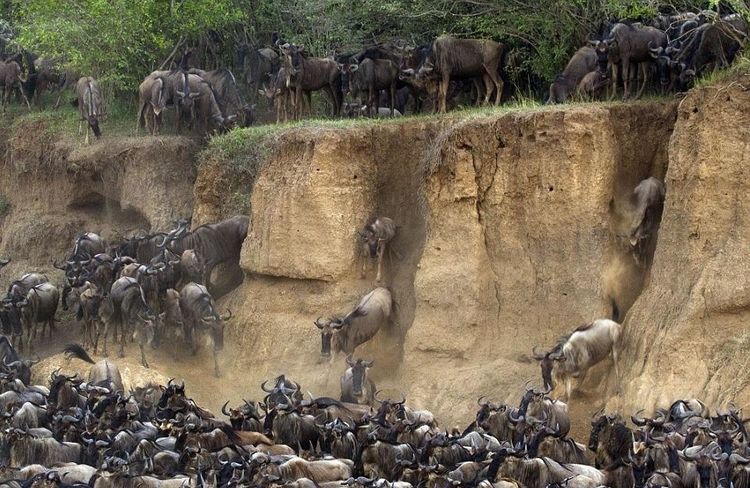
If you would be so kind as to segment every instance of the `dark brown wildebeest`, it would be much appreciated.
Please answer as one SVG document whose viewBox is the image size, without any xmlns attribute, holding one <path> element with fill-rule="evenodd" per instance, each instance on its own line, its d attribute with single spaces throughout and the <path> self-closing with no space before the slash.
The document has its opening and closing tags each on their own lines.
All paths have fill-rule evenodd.
<svg viewBox="0 0 750 488">
<path fill-rule="evenodd" d="M 597 413 L 591 423 L 592 427 L 589 442 L 589 449 L 596 453 L 595 460 L 596 467 L 606 467 L 620 462 L 629 460 L 632 454 L 632 443 L 633 435 L 631 431 L 616 414 L 611 414 Z"/>
<path fill-rule="evenodd" d="M 98 85 L 96 81 L 93 77 L 81 77 L 76 84 L 77 103 L 79 110 L 80 117 L 79 124 L 79 136 L 81 135 L 83 122 L 85 121 L 87 125 L 86 127 L 85 144 L 89 144 L 89 130 L 93 131 L 94 135 L 98 140 L 101 136 L 101 131 L 99 127 L 99 119 L 106 115 L 103 110 L 101 93 Z"/>
<path fill-rule="evenodd" d="M 667 47 L 667 35 L 661 30 L 651 27 L 645 27 L 637 28 L 631 25 L 619 23 L 612 28 L 610 36 L 607 40 L 606 46 L 610 49 L 616 48 L 621 68 L 624 88 L 623 99 L 630 98 L 630 71 L 631 65 L 639 65 L 642 77 L 642 83 L 635 98 L 640 98 L 648 81 L 649 67 L 653 62 L 650 47 Z M 612 75 L 612 83 L 616 83 L 618 76 L 617 77 L 617 67 Z"/>
<path fill-rule="evenodd" d="M 425 64 L 418 72 L 418 77 L 436 77 L 439 81 L 438 112 L 445 113 L 447 108 L 447 102 L 448 90 L 451 79 L 459 79 L 480 78 L 484 81 L 485 89 L 484 105 L 488 104 L 493 91 L 495 95 L 494 105 L 498 105 L 501 100 L 503 89 L 503 81 L 500 75 L 505 53 L 505 48 L 504 44 L 489 40 L 475 39 L 458 39 L 448 36 L 440 36 L 432 43 L 432 50 Z"/>
<path fill-rule="evenodd" d="M 321 58 L 307 57 L 304 46 L 286 45 L 280 47 L 285 56 L 284 66 L 286 71 L 287 79 L 286 85 L 292 90 L 292 100 L 295 119 L 300 119 L 302 112 L 303 94 L 307 101 L 308 109 L 311 110 L 311 91 L 323 90 L 330 96 L 332 103 L 332 115 L 336 118 L 340 113 L 342 103 L 341 86 L 341 74 L 335 60 L 328 58 Z"/>
<path fill-rule="evenodd" d="M 399 69 L 396 63 L 388 59 L 375 59 L 366 58 L 358 64 L 354 63 L 341 65 L 342 92 L 351 92 L 353 97 L 359 97 L 361 93 L 367 94 L 367 112 L 368 116 L 378 115 L 379 109 L 379 90 L 387 90 L 389 94 L 389 103 L 390 115 L 394 116 L 394 111 Z"/>
<path fill-rule="evenodd" d="M 199 75 L 202 79 L 210 84 L 222 114 L 226 118 L 234 115 L 234 119 L 240 127 L 248 127 L 254 123 L 255 119 L 255 106 L 247 104 L 244 100 L 239 90 L 235 77 L 229 69 L 225 68 L 211 71 L 205 71 L 191 68 L 190 73 Z"/>
<path fill-rule="evenodd" d="M 242 272 L 239 268 L 239 261 L 242 244 L 246 238 L 250 222 L 248 216 L 235 216 L 217 223 L 203 225 L 190 232 L 181 235 L 171 236 L 166 236 L 156 245 L 160 248 L 168 247 L 173 253 L 181 256 L 184 251 L 190 249 L 194 250 L 202 259 L 205 271 L 205 281 L 212 295 L 217 299 L 241 283 L 243 278 Z M 212 284 L 211 279 L 212 272 L 217 265 L 226 264 L 234 266 L 233 273 L 233 281 L 225 288 L 220 290 Z"/>
<path fill-rule="evenodd" d="M 392 240 L 395 236 L 397 227 L 393 220 L 387 217 L 376 217 L 369 220 L 360 234 L 363 240 L 363 246 L 362 253 L 363 257 L 362 276 L 364 279 L 366 272 L 368 258 L 378 260 L 376 281 L 380 282 L 382 278 L 382 267 L 383 257 Z"/>
<path fill-rule="evenodd" d="M 748 26 L 741 17 L 730 16 L 715 23 L 707 23 L 700 26 L 691 32 L 676 59 L 677 63 L 685 63 L 688 69 L 693 69 L 698 75 L 727 67 L 733 60 L 741 45 L 748 37 Z"/>
<path fill-rule="evenodd" d="M 342 352 L 348 355 L 352 354 L 357 347 L 374 337 L 380 328 L 385 326 L 389 321 L 393 304 L 391 293 L 388 289 L 380 287 L 364 296 L 353 310 L 342 317 L 325 320 L 318 318 L 314 323 L 321 331 L 321 357 L 334 360 L 338 352 Z"/>
<path fill-rule="evenodd" d="M 549 97 L 547 101 L 548 104 L 563 103 L 572 95 L 583 79 L 587 74 L 596 70 L 598 63 L 598 57 L 595 49 L 587 46 L 579 49 L 572 57 L 561 74 L 557 76 L 549 88 Z"/>
<path fill-rule="evenodd" d="M 48 330 L 49 337 L 54 329 L 55 315 L 59 301 L 59 292 L 57 288 L 50 283 L 42 283 L 31 288 L 24 299 L 15 303 L 15 306 L 19 309 L 27 335 L 27 345 L 30 350 L 32 347 L 32 338 L 35 339 L 38 331 L 38 324 L 42 323 L 42 336 L 46 326 Z"/>
<path fill-rule="evenodd" d="M 22 76 L 22 69 L 20 64 L 16 59 L 11 59 L 6 61 L 0 61 L 0 83 L 3 87 L 2 102 L 2 109 L 4 113 L 7 105 L 9 103 L 11 95 L 14 89 L 18 87 L 27 106 L 30 111 L 30 104 L 23 89 L 21 89 L 21 85 L 25 80 Z"/>
<path fill-rule="evenodd" d="M 214 300 L 205 286 L 195 283 L 188 283 L 180 292 L 180 307 L 185 326 L 186 339 L 195 355 L 198 345 L 196 335 L 205 331 L 211 340 L 216 377 L 220 376 L 218 356 L 224 345 L 224 322 L 232 318 L 231 311 L 226 317 L 221 317 L 217 312 Z"/>
<path fill-rule="evenodd" d="M 346 361 L 349 367 L 341 377 L 340 381 L 341 393 L 340 401 L 345 402 L 367 405 L 372 405 L 376 389 L 374 381 L 368 375 L 368 369 L 373 366 L 373 361 L 365 361 L 361 359 L 354 361 L 351 356 L 347 356 Z"/>
<path fill-rule="evenodd" d="M 103 387 L 109 389 L 111 393 L 124 392 L 124 388 L 122 378 L 117 365 L 106 359 L 95 362 L 87 353 L 84 348 L 77 344 L 68 344 L 63 351 L 68 359 L 76 358 L 94 365 L 89 369 L 88 380 L 89 385 Z"/>
<path fill-rule="evenodd" d="M 84 346 L 93 345 L 95 355 L 97 350 L 99 338 L 104 334 L 104 343 L 103 354 L 107 356 L 106 341 L 106 330 L 99 314 L 100 307 L 103 299 L 103 294 L 97 286 L 87 281 L 83 286 L 83 290 L 79 296 L 79 305 L 76 317 L 78 321 L 83 324 L 83 342 Z"/>
</svg>

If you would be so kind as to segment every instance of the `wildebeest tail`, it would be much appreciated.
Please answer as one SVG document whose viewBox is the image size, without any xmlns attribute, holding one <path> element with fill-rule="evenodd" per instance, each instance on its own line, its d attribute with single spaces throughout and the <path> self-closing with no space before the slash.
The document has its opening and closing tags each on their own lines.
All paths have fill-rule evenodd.
<svg viewBox="0 0 750 488">
<path fill-rule="evenodd" d="M 67 344 L 63 350 L 63 351 L 68 359 L 75 358 L 85 361 L 92 364 L 95 364 L 95 362 L 87 353 L 83 347 L 79 344 Z"/>
</svg>

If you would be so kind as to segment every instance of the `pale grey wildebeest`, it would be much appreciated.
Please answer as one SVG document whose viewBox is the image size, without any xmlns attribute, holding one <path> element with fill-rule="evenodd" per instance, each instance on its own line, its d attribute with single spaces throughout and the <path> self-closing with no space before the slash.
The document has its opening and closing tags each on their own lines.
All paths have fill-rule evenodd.
<svg viewBox="0 0 750 488">
<path fill-rule="evenodd" d="M 362 278 L 366 276 L 368 258 L 373 259 L 378 258 L 376 282 L 380 282 L 382 278 L 382 263 L 384 254 L 391 241 L 395 236 L 397 227 L 393 220 L 387 217 L 375 217 L 366 224 L 360 234 L 363 240 L 363 246 L 362 253 L 363 257 L 362 274 Z"/>
<path fill-rule="evenodd" d="M 337 353 L 342 352 L 348 355 L 352 354 L 357 347 L 373 338 L 378 331 L 390 320 L 393 303 L 391 292 L 386 288 L 378 287 L 363 297 L 355 308 L 343 317 L 333 317 L 326 320 L 319 318 L 313 323 L 321 330 L 321 357 L 330 358 L 332 363 Z"/>
<path fill-rule="evenodd" d="M 609 319 L 599 319 L 580 327 L 559 343 L 550 351 L 545 354 L 533 352 L 535 358 L 540 361 L 543 381 L 547 389 L 553 389 L 559 381 L 565 383 L 566 401 L 570 399 L 572 391 L 572 378 L 578 378 L 578 388 L 583 382 L 589 369 L 612 354 L 616 377 L 619 382 L 618 359 L 620 340 L 622 325 Z"/>
<path fill-rule="evenodd" d="M 107 388 L 112 392 L 124 392 L 124 388 L 122 379 L 118 366 L 106 358 L 96 362 L 90 357 L 83 347 L 78 344 L 70 344 L 65 347 L 63 351 L 68 359 L 75 358 L 85 361 L 93 365 L 89 370 L 88 381 L 88 385 Z"/>
<path fill-rule="evenodd" d="M 79 136 L 82 135 L 82 124 L 86 121 L 86 127 L 85 144 L 89 144 L 89 131 L 90 129 L 98 140 L 101 136 L 101 131 L 99 125 L 99 119 L 104 116 L 103 106 L 101 94 L 98 84 L 93 77 L 88 76 L 79 78 L 76 86 L 77 102 L 80 116 L 79 123 Z"/>
</svg>

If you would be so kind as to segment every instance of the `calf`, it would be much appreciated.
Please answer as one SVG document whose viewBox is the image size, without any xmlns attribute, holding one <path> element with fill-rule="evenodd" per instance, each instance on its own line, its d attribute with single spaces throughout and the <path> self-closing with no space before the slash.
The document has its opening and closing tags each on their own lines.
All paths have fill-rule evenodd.
<svg viewBox="0 0 750 488">
<path fill-rule="evenodd" d="M 572 57 L 561 74 L 557 76 L 549 88 L 549 97 L 546 104 L 563 103 L 573 93 L 587 74 L 596 70 L 598 59 L 596 49 L 587 46 L 579 49 Z"/>
</svg>

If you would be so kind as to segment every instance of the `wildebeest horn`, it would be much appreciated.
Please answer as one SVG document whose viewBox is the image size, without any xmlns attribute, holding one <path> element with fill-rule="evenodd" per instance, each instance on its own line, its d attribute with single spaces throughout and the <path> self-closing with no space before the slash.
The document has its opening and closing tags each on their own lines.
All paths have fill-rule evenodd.
<svg viewBox="0 0 750 488">
<path fill-rule="evenodd" d="M 406 401 L 406 398 L 402 391 L 401 393 L 400 391 L 401 398 L 399 402 L 394 402 L 394 405 L 404 405 Z"/>
<path fill-rule="evenodd" d="M 354 367 L 356 363 L 353 361 L 352 356 L 350 353 L 346 358 L 346 362 L 350 367 Z"/>
<path fill-rule="evenodd" d="M 261 385 L 261 389 L 266 392 L 269 393 L 273 393 L 273 389 L 270 389 L 266 388 L 266 383 L 271 380 L 265 380 Z"/>
<path fill-rule="evenodd" d="M 537 350 L 538 346 L 534 346 L 532 350 L 532 354 L 535 359 L 540 360 L 544 359 L 546 356 L 546 354 L 537 352 Z"/>
<path fill-rule="evenodd" d="M 230 412 L 229 414 L 226 410 L 227 404 L 228 406 L 229 401 L 228 401 L 222 406 L 221 410 L 222 414 L 227 415 L 225 416 L 230 416 Z"/>
<path fill-rule="evenodd" d="M 318 317 L 314 322 L 314 323 L 319 329 L 323 329 L 323 324 L 321 323 L 322 317 Z"/>
<path fill-rule="evenodd" d="M 230 309 L 227 309 L 227 315 L 220 317 L 222 321 L 229 321 L 233 316 L 233 315 Z"/>
<path fill-rule="evenodd" d="M 55 261 L 53 261 L 52 266 L 56 268 L 61 270 L 65 270 L 66 268 L 66 266 L 60 265 Z"/>
<path fill-rule="evenodd" d="M 643 409 L 639 409 L 635 414 L 631 416 L 631 420 L 633 424 L 638 426 L 642 426 L 646 425 L 647 421 L 647 420 L 638 417 L 638 414 L 643 412 L 645 410 Z"/>
<path fill-rule="evenodd" d="M 0 257 L 0 267 L 4 266 L 10 263 L 11 261 L 11 259 L 10 258 L 6 259 L 1 259 Z"/>
</svg>

